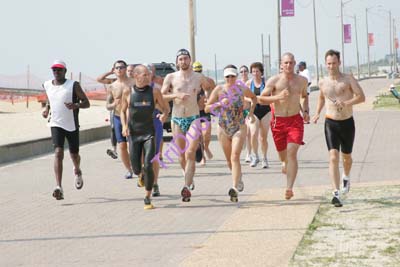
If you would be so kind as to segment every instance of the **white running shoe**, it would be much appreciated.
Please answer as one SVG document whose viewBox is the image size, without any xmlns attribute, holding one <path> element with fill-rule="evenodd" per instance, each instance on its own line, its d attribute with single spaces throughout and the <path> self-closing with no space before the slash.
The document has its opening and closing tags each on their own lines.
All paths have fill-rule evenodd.
<svg viewBox="0 0 400 267">
<path fill-rule="evenodd" d="M 256 167 L 259 162 L 259 160 L 258 156 L 256 156 L 252 155 L 251 160 L 250 167 Z"/>
<path fill-rule="evenodd" d="M 345 194 L 349 193 L 350 189 L 350 177 L 345 176 L 341 177 L 343 178 L 343 184 L 342 193 Z"/>
<path fill-rule="evenodd" d="M 84 181 L 83 183 L 82 172 L 80 169 L 78 172 L 74 169 L 75 181 L 75 188 L 79 190 L 83 187 Z"/>
<path fill-rule="evenodd" d="M 333 197 L 331 201 L 331 205 L 332 204 L 336 207 L 341 207 L 343 206 L 342 202 L 340 198 L 340 194 L 339 191 L 334 191 L 333 193 L 332 191 Z"/>
<path fill-rule="evenodd" d="M 268 168 L 269 168 L 269 166 L 267 158 L 263 158 L 262 161 L 262 168 L 265 168 L 263 169 Z"/>
<path fill-rule="evenodd" d="M 245 159 L 245 163 L 250 163 L 252 159 L 251 155 L 247 154 L 246 158 Z"/>
</svg>

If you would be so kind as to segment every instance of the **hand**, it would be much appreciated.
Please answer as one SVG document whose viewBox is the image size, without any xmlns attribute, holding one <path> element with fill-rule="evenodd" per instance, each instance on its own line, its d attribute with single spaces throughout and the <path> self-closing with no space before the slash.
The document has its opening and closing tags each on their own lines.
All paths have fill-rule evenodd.
<svg viewBox="0 0 400 267">
<path fill-rule="evenodd" d="M 311 119 L 313 123 L 317 123 L 318 120 L 320 116 L 319 114 L 315 114 L 312 118 L 313 119 Z"/>
<path fill-rule="evenodd" d="M 122 135 L 126 137 L 128 137 L 130 135 L 129 130 L 127 126 L 123 126 L 122 129 Z"/>
<path fill-rule="evenodd" d="M 289 93 L 288 89 L 286 89 L 282 90 L 277 96 L 279 101 L 280 100 L 285 100 L 289 97 Z"/>
<path fill-rule="evenodd" d="M 167 119 L 167 115 L 163 113 L 164 114 L 157 114 L 157 118 L 163 123 L 165 123 L 166 119 Z"/>
<path fill-rule="evenodd" d="M 309 123 L 310 121 L 310 115 L 306 112 L 304 113 L 303 114 L 303 119 L 305 123 Z"/>
<path fill-rule="evenodd" d="M 177 93 L 176 96 L 177 98 L 183 101 L 189 98 L 190 96 L 191 95 L 186 93 L 180 92 L 182 93 Z"/>
<path fill-rule="evenodd" d="M 254 123 L 255 121 L 255 117 L 253 113 L 249 113 L 247 117 L 247 119 L 248 119 L 250 123 Z"/>
<path fill-rule="evenodd" d="M 78 103 L 74 103 L 70 102 L 68 103 L 64 103 L 67 108 L 67 109 L 72 110 L 77 109 L 79 108 L 79 104 Z"/>
<path fill-rule="evenodd" d="M 334 103 L 337 108 L 338 111 L 341 111 L 346 105 L 344 101 L 339 100 L 335 100 Z"/>
<path fill-rule="evenodd" d="M 42 113 L 43 118 L 47 118 L 49 114 L 49 109 L 47 108 L 45 108 Z"/>
</svg>

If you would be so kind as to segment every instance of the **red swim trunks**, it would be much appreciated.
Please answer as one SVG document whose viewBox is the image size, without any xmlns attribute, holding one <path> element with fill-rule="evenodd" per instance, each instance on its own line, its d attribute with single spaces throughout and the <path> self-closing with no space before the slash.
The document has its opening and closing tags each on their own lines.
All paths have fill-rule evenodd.
<svg viewBox="0 0 400 267">
<path fill-rule="evenodd" d="M 300 114 L 288 117 L 277 117 L 273 116 L 270 123 L 271 125 L 271 129 L 275 145 L 278 152 L 282 151 L 286 149 L 288 143 L 293 143 L 297 144 L 302 145 L 304 144 L 303 140 L 304 132 L 304 123 L 303 119 Z"/>
</svg>

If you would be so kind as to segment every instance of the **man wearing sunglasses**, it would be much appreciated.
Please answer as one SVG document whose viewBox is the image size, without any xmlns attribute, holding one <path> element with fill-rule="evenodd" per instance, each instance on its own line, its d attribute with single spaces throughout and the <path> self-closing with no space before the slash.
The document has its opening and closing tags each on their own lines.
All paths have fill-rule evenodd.
<svg viewBox="0 0 400 267">
<path fill-rule="evenodd" d="M 121 107 L 121 100 L 124 89 L 130 89 L 134 84 L 134 79 L 127 76 L 127 68 L 128 66 L 126 62 L 122 60 L 117 60 L 113 65 L 111 71 L 105 73 L 97 78 L 98 82 L 109 85 L 109 89 L 107 93 L 107 100 L 106 109 L 114 111 L 113 119 L 113 123 L 116 137 L 119 149 L 119 153 L 122 162 L 126 170 L 125 178 L 130 180 L 133 176 L 133 174 L 129 158 L 128 148 L 127 141 L 126 137 L 122 135 L 122 127 L 120 115 Z M 116 76 L 116 79 L 111 79 L 107 77 L 113 74 Z"/>
<path fill-rule="evenodd" d="M 48 100 L 45 108 L 42 113 L 43 118 L 47 118 L 51 107 L 52 114 L 49 123 L 51 130 L 52 141 L 55 149 L 55 157 L 54 168 L 57 185 L 53 192 L 53 197 L 59 200 L 65 199 L 62 187 L 62 179 L 65 137 L 68 140 L 70 155 L 74 166 L 73 170 L 75 177 L 75 186 L 79 191 L 83 186 L 82 172 L 80 166 L 80 162 L 81 158 L 79 154 L 79 127 L 78 114 L 80 108 L 89 108 L 90 104 L 88 99 L 78 82 L 64 78 L 67 70 L 65 62 L 57 59 L 51 66 L 53 73 L 54 79 L 47 81 L 43 84 Z"/>
</svg>

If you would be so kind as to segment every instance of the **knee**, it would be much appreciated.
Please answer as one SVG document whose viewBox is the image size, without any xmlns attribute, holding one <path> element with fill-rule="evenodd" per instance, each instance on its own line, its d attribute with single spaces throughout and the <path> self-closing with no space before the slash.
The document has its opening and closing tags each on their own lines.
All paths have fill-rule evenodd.
<svg viewBox="0 0 400 267">
<path fill-rule="evenodd" d="M 56 160 L 60 160 L 62 161 L 64 157 L 64 151 L 62 149 L 56 148 L 55 153 L 55 158 Z"/>
<path fill-rule="evenodd" d="M 234 162 L 239 162 L 240 160 L 240 154 L 238 153 L 232 153 L 231 156 L 231 163 Z"/>
<path fill-rule="evenodd" d="M 339 156 L 335 154 L 331 154 L 329 158 L 330 162 L 334 164 L 338 164 L 339 162 Z"/>
<path fill-rule="evenodd" d="M 352 163 L 352 159 L 351 155 L 345 155 L 347 156 L 343 155 L 342 157 L 343 159 L 343 163 L 346 164 L 351 164 Z"/>
<path fill-rule="evenodd" d="M 126 150 L 127 148 L 127 143 L 125 142 L 121 142 L 120 141 L 119 146 L 121 150 Z"/>
</svg>

